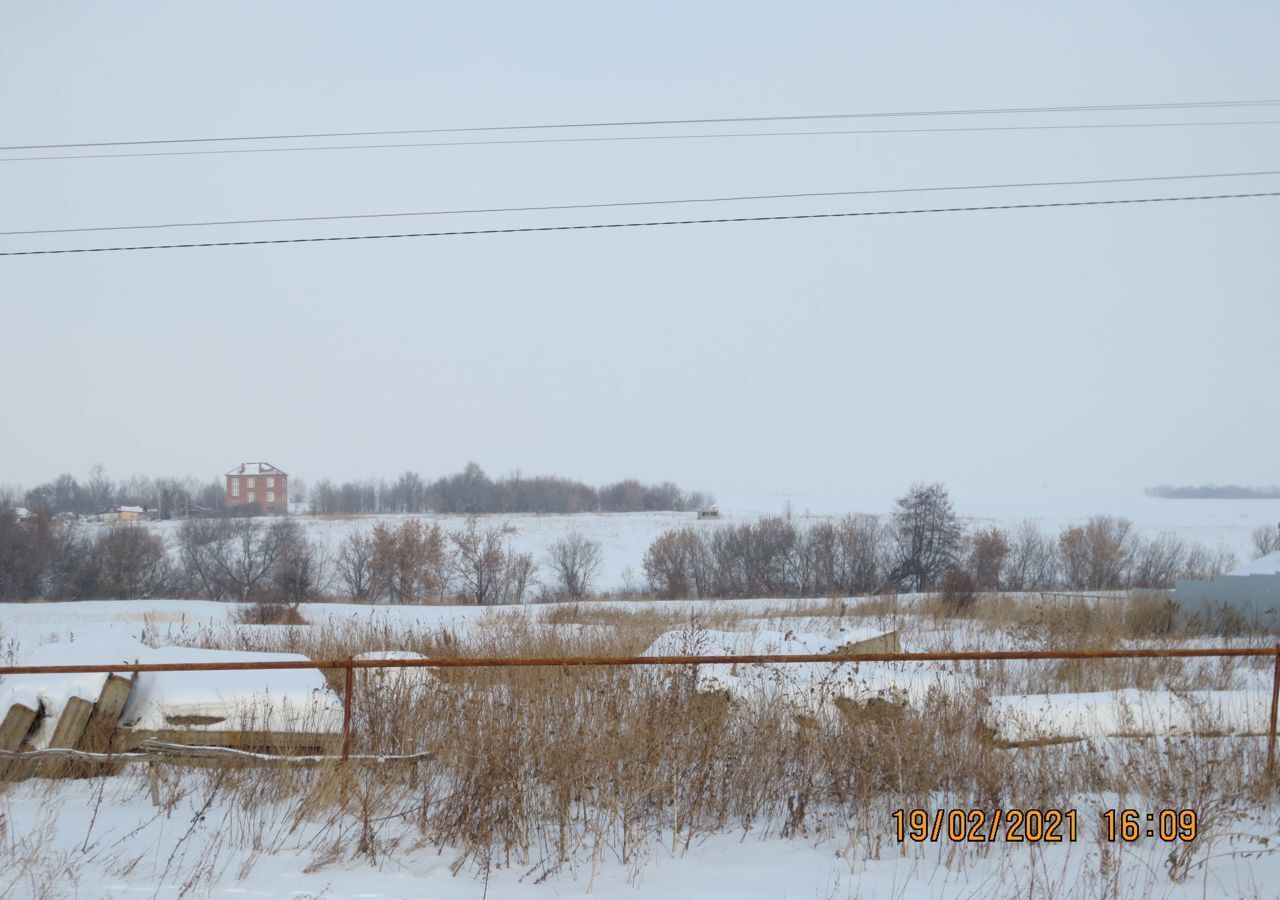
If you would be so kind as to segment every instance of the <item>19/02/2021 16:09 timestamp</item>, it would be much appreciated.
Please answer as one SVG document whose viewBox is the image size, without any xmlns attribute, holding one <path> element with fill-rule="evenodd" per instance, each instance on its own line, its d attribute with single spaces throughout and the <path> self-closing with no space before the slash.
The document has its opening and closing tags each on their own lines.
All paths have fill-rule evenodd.
<svg viewBox="0 0 1280 900">
<path fill-rule="evenodd" d="M 936 842 L 945 837 L 952 842 L 1074 842 L 1078 840 L 1078 812 L 1073 809 L 1020 808 L 987 810 L 979 809 L 939 809 L 931 811 L 917 808 L 896 810 L 892 813 L 898 842 Z M 1133 842 L 1145 837 L 1170 842 L 1195 840 L 1197 832 L 1197 815 L 1194 809 L 1169 809 L 1146 813 L 1133 809 L 1106 809 L 1101 814 L 1102 837 L 1111 842 Z"/>
</svg>

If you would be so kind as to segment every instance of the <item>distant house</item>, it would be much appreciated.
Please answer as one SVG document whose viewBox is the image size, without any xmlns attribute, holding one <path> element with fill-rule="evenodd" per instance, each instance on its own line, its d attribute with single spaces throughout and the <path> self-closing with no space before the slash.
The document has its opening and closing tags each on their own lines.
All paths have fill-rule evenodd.
<svg viewBox="0 0 1280 900">
<path fill-rule="evenodd" d="M 245 512 L 254 511 L 269 514 L 285 515 L 288 511 L 288 475 L 277 467 L 265 462 L 244 462 L 226 474 L 226 506 L 228 510 Z"/>
<path fill-rule="evenodd" d="M 142 521 L 146 518 L 146 512 L 144 508 L 140 506 L 115 506 L 110 509 L 104 518 L 122 523 Z"/>
<path fill-rule="evenodd" d="M 1225 606 L 1234 608 L 1249 617 L 1256 617 L 1271 612 L 1280 611 L 1280 551 L 1276 551 L 1244 565 L 1231 572 L 1208 581 L 1195 581 L 1179 579 L 1175 582 L 1175 596 L 1183 611 L 1189 613 L 1205 612 Z"/>
<path fill-rule="evenodd" d="M 698 520 L 713 519 L 719 519 L 721 516 L 720 512 L 717 507 L 709 507 L 709 508 L 698 510 Z"/>
</svg>

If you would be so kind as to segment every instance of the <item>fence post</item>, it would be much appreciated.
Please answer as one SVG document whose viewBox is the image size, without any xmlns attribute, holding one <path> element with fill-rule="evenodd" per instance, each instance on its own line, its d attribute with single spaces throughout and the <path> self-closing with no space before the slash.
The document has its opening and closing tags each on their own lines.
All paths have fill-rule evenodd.
<svg viewBox="0 0 1280 900">
<path fill-rule="evenodd" d="M 345 668 L 345 682 L 344 705 L 342 759 L 345 763 L 349 759 L 353 685 L 353 677 L 354 667 L 349 664 Z M 1278 673 L 1277 677 L 1280 678 L 1280 654 L 1277 658 Z M 1273 707 L 1273 726 L 1274 724 L 1274 705 Z M 348 663 L 352 661 L 349 657 Z M 1280 646 L 1277 651 L 1280 653 Z"/>
<path fill-rule="evenodd" d="M 1273 681 L 1273 689 L 1270 716 L 1270 723 L 1267 758 L 1267 766 L 1266 770 L 1269 776 L 1274 773 L 1276 743 L 1277 737 L 1277 714 L 1280 707 L 1280 644 L 1277 643 Z"/>
</svg>

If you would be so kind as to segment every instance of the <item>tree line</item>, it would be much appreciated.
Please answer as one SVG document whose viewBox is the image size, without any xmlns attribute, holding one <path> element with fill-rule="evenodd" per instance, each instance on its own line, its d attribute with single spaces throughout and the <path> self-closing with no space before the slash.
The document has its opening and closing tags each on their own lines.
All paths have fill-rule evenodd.
<svg viewBox="0 0 1280 900">
<path fill-rule="evenodd" d="M 144 525 L 91 526 L 41 510 L 20 518 L 13 505 L 0 505 L 0 600 L 179 597 L 246 602 L 277 609 L 323 599 L 402 603 L 442 602 L 492 604 L 583 598 L 595 595 L 603 559 L 602 544 L 573 531 L 555 541 L 539 559 L 514 547 L 515 529 L 505 521 L 470 518 L 454 529 L 415 517 L 354 528 L 332 550 L 314 541 L 298 518 L 259 519 L 226 517 L 191 518 L 177 525 L 171 542 Z M 694 523 L 662 532 L 649 544 L 642 561 L 644 584 L 630 586 L 630 593 L 665 598 L 851 596 L 890 592 L 938 592 L 962 600 L 987 591 L 1094 590 L 1171 587 L 1177 578 L 1208 579 L 1234 568 L 1236 556 L 1170 535 L 1141 536 L 1127 519 L 1102 515 L 1053 535 L 1029 521 L 1008 529 L 992 525 L 965 531 L 942 484 L 913 486 L 886 516 L 854 515 L 808 523 L 783 514 L 744 522 Z M 1253 533 L 1257 555 L 1280 549 L 1280 527 L 1266 526 Z"/>
<path fill-rule="evenodd" d="M 82 516 L 96 515 L 117 506 L 135 506 L 156 511 L 166 518 L 222 512 L 225 505 L 225 486 L 221 478 L 204 482 L 190 477 L 152 477 L 135 475 L 119 481 L 109 478 L 101 465 L 92 467 L 87 478 L 82 481 L 67 472 L 25 491 L 12 487 L 0 487 L 0 506 L 23 506 L 29 510 L 54 514 Z"/>
<path fill-rule="evenodd" d="M 336 483 L 323 477 L 309 489 L 298 476 L 289 477 L 289 498 L 316 515 L 346 515 L 387 513 L 480 515 L 485 514 L 674 511 L 700 510 L 714 504 L 714 496 L 700 491 L 684 491 L 672 482 L 646 484 L 632 478 L 598 487 L 557 476 L 524 476 L 518 473 L 494 480 L 472 461 L 462 471 L 430 481 L 410 470 L 393 480 L 367 479 Z M 24 492 L 16 488 L 0 488 L 0 506 L 21 504 L 30 510 L 77 516 L 95 515 L 119 506 L 141 506 L 165 519 L 225 513 L 225 484 L 221 478 L 205 483 L 193 478 L 152 478 L 138 475 L 117 482 L 107 476 L 102 466 L 95 466 L 84 481 L 65 473 Z"/>
<path fill-rule="evenodd" d="M 258 519 L 234 517 L 191 518 L 178 525 L 172 545 L 147 526 L 128 524 L 91 528 L 41 511 L 20 519 L 12 507 L 0 509 L 0 600 L 134 599 L 155 596 L 184 597 L 255 604 L 265 609 L 294 609 L 303 602 L 343 598 L 360 602 L 516 604 L 531 600 L 580 599 L 593 591 L 602 556 L 601 545 L 572 532 L 550 545 L 541 561 L 512 545 L 516 530 L 506 522 L 488 522 L 472 517 L 453 530 L 415 518 L 350 531 L 334 553 L 310 537 L 297 518 Z"/>
<path fill-rule="evenodd" d="M 1187 486 L 1160 485 L 1146 488 L 1144 492 L 1147 496 L 1165 499 L 1280 499 L 1280 486 L 1258 487 L 1235 485 L 1209 485 Z"/>
<path fill-rule="evenodd" d="M 310 512 L 320 515 L 382 513 L 429 513 L 471 515 L 486 514 L 672 511 L 687 511 L 705 508 L 715 503 L 712 495 L 699 491 L 685 492 L 673 483 L 646 484 L 630 479 L 597 487 L 559 476 L 524 476 L 518 473 L 496 479 L 490 478 L 478 464 L 471 462 L 462 471 L 428 482 L 415 472 L 407 471 L 393 481 L 375 480 L 353 481 L 335 484 L 325 478 L 315 482 L 310 491 Z"/>
<path fill-rule="evenodd" d="M 890 516 L 850 515 L 836 521 L 801 523 L 788 516 L 766 516 L 752 522 L 709 528 L 690 526 L 668 530 L 650 544 L 642 565 L 651 594 L 662 598 L 710 598 L 848 596 L 892 592 L 940 592 L 962 600 L 988 591 L 1160 589 L 1172 587 L 1176 578 L 1210 579 L 1235 567 L 1236 557 L 1231 551 L 1210 549 L 1167 533 L 1150 538 L 1137 534 L 1130 520 L 1101 514 L 1053 536 L 1027 521 L 1011 529 L 992 526 L 964 531 L 943 485 L 917 485 L 897 501 Z M 1255 533 L 1256 547 L 1270 546 L 1271 531 Z"/>
</svg>

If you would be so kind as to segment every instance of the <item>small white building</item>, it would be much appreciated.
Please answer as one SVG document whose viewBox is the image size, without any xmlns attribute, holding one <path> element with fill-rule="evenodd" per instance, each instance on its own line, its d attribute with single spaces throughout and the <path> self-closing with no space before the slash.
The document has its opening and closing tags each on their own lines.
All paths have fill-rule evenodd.
<svg viewBox="0 0 1280 900">
<path fill-rule="evenodd" d="M 146 511 L 144 507 L 138 506 L 114 506 L 101 516 L 102 520 L 111 522 L 128 523 L 142 521 L 146 518 Z"/>
</svg>

